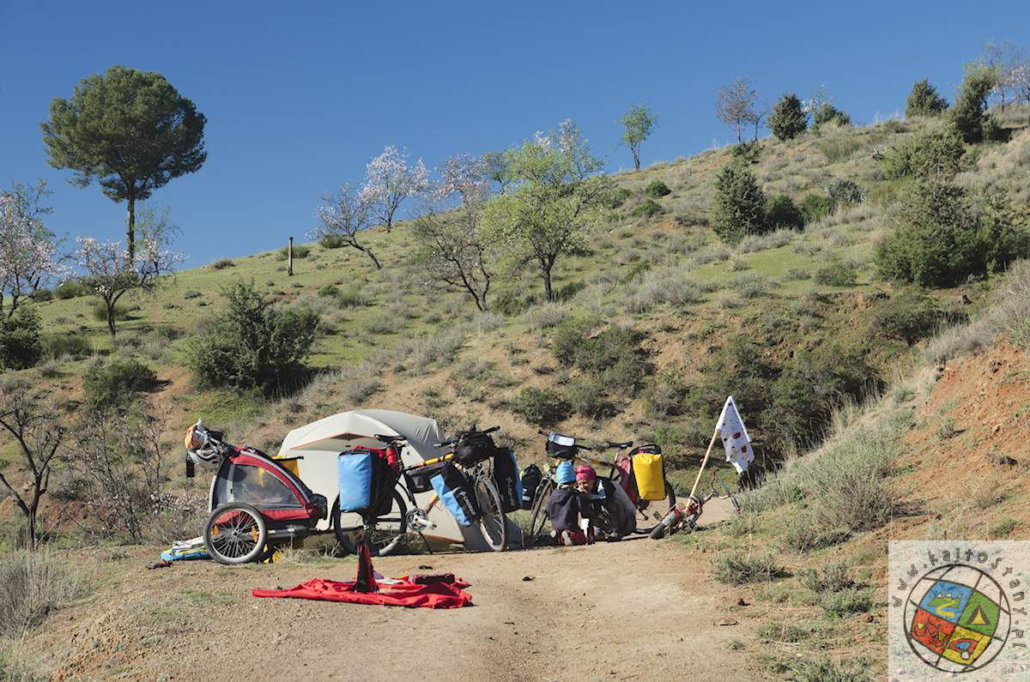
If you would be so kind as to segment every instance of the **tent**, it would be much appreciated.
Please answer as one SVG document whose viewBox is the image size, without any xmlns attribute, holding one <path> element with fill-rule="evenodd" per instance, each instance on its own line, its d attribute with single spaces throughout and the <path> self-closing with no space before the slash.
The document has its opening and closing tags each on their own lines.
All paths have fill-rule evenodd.
<svg viewBox="0 0 1030 682">
<path fill-rule="evenodd" d="M 377 434 L 403 436 L 410 444 L 401 452 L 404 465 L 409 466 L 444 454 L 434 445 L 444 439 L 435 420 L 394 411 L 366 409 L 348 411 L 328 417 L 290 431 L 284 440 L 277 456 L 281 458 L 297 458 L 298 475 L 312 491 L 324 495 L 330 503 L 338 497 L 337 482 L 337 455 L 345 449 L 358 445 L 380 448 L 384 445 L 373 437 Z M 446 542 L 464 544 L 467 549 L 487 549 L 477 526 L 463 527 L 438 503 L 429 511 L 429 518 L 437 526 L 426 532 L 426 536 Z M 416 501 L 423 509 L 432 497 L 432 491 L 415 495 Z M 328 530 L 329 521 L 319 523 L 319 530 Z"/>
</svg>

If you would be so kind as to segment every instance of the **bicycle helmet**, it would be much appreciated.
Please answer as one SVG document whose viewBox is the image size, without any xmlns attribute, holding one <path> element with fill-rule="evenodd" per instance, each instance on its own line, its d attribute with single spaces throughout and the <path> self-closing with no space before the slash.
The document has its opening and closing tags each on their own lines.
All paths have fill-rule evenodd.
<svg viewBox="0 0 1030 682">
<path fill-rule="evenodd" d="M 212 468 L 218 465 L 220 458 L 219 450 L 212 441 L 207 431 L 199 420 L 198 423 L 192 426 L 187 430 L 184 442 L 190 460 L 198 465 Z"/>
<path fill-rule="evenodd" d="M 559 486 L 564 485 L 576 483 L 576 474 L 574 464 L 570 461 L 563 461 L 558 466 L 556 470 L 556 482 Z"/>
</svg>

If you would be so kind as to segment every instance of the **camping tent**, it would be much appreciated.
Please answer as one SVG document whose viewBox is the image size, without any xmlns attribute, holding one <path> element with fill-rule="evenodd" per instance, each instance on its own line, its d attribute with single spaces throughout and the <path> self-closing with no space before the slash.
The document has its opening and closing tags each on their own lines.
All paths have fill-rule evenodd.
<svg viewBox="0 0 1030 682">
<path fill-rule="evenodd" d="M 354 410 L 327 417 L 289 432 L 283 442 L 277 457 L 298 457 L 298 472 L 300 477 L 314 492 L 324 495 L 331 503 L 338 497 L 337 468 L 337 455 L 343 450 L 358 445 L 380 448 L 384 445 L 373 437 L 377 434 L 405 437 L 409 445 L 402 452 L 402 461 L 407 467 L 442 454 L 435 444 L 443 439 L 435 420 L 399 412 L 384 410 Z M 463 527 L 438 503 L 429 511 L 429 518 L 437 526 L 426 532 L 427 536 L 453 543 L 463 543 L 468 549 L 486 549 L 478 527 Z M 423 509 L 433 495 L 432 491 L 415 495 L 416 501 Z M 322 521 L 318 529 L 329 529 L 328 521 Z"/>
</svg>

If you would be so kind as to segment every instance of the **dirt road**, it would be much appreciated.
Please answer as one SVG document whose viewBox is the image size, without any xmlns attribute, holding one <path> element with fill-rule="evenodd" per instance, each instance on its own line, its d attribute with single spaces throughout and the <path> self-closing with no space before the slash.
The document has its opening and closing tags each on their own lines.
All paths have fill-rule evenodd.
<svg viewBox="0 0 1030 682">
<path fill-rule="evenodd" d="M 403 678 L 478 680 L 711 679 L 754 679 L 763 677 L 729 641 L 748 637 L 734 590 L 710 581 L 710 555 L 686 550 L 679 542 L 644 539 L 572 548 L 548 548 L 492 554 L 444 554 L 377 558 L 376 569 L 387 576 L 432 570 L 453 572 L 469 581 L 475 607 L 448 611 L 363 606 L 309 601 L 252 598 L 251 588 L 291 587 L 310 578 L 352 579 L 356 567 L 353 559 L 226 568 L 210 562 L 181 563 L 161 570 L 145 571 L 141 566 L 155 554 L 134 549 L 126 554 L 103 550 L 96 556 L 98 591 L 83 604 L 60 613 L 28 643 L 46 653 L 59 679 L 143 679 L 276 680 L 289 678 L 387 680 Z"/>
</svg>

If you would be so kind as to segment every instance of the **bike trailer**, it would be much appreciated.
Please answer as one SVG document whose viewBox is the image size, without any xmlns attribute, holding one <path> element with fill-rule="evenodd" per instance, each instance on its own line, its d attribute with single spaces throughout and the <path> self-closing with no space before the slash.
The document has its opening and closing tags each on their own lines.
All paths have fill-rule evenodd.
<svg viewBox="0 0 1030 682">
<path fill-rule="evenodd" d="M 664 463 L 660 448 L 656 445 L 646 445 L 634 450 L 630 455 L 631 478 L 634 490 L 638 499 L 651 501 L 660 500 L 666 498 Z"/>
<path fill-rule="evenodd" d="M 536 493 L 543 478 L 543 474 L 538 466 L 534 464 L 531 464 L 521 471 L 522 495 L 521 508 L 525 510 L 531 509 Z"/>
<path fill-rule="evenodd" d="M 469 526 L 479 519 L 480 515 L 474 492 L 464 474 L 457 469 L 451 462 L 445 462 L 439 473 L 431 478 L 431 483 L 433 488 L 446 508 L 462 526 Z"/>
<path fill-rule="evenodd" d="M 339 454 L 338 459 L 339 506 L 341 511 L 377 516 L 384 511 L 382 507 L 391 503 L 391 491 L 393 487 L 392 472 L 382 452 L 371 448 L 355 448 Z"/>
<path fill-rule="evenodd" d="M 574 458 L 578 450 L 573 437 L 560 434 L 552 431 L 547 437 L 546 450 L 547 454 L 553 457 L 565 460 L 570 460 Z"/>
<path fill-rule="evenodd" d="M 523 499 L 523 487 L 516 461 L 515 455 L 512 450 L 502 450 L 494 457 L 492 471 L 493 478 L 500 495 L 502 512 L 507 513 L 514 512 L 522 507 Z"/>
<path fill-rule="evenodd" d="M 407 486 L 410 491 L 415 494 L 427 492 L 433 490 L 432 477 L 439 475 L 449 463 L 445 461 L 429 465 L 421 466 L 406 470 L 404 474 Z"/>
</svg>

